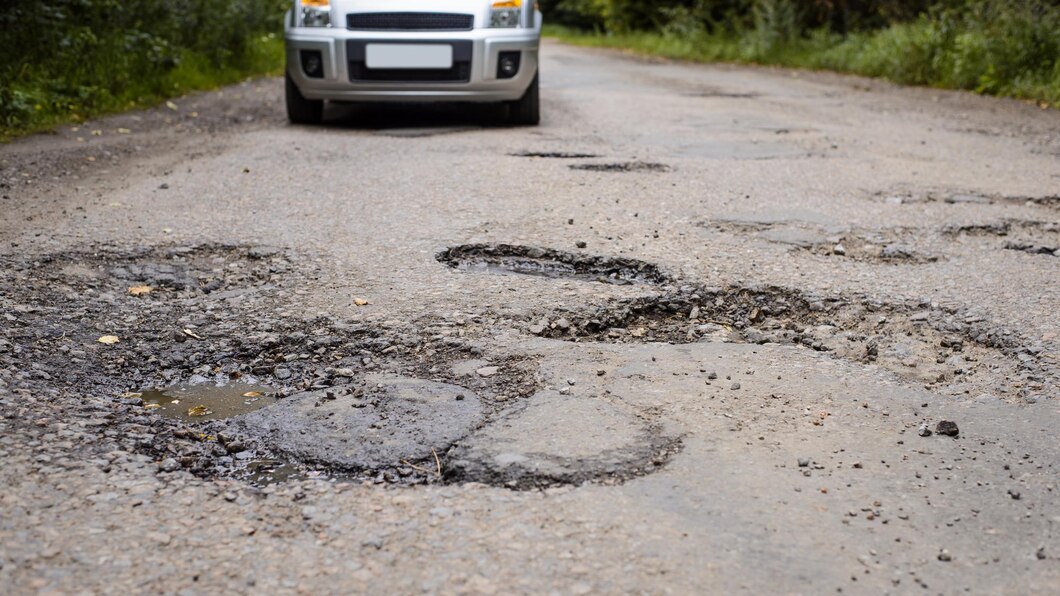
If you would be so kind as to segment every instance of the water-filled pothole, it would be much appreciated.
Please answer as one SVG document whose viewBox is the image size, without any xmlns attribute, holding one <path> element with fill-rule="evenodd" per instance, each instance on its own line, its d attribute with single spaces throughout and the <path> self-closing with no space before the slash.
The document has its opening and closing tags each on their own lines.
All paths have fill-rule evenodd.
<svg viewBox="0 0 1060 596">
<path fill-rule="evenodd" d="M 503 244 L 475 244 L 452 247 L 438 254 L 437 260 L 461 271 L 481 273 L 525 275 L 622 285 L 635 284 L 665 284 L 671 280 L 653 264 L 635 259 L 580 255 L 551 249 Z"/>
<path fill-rule="evenodd" d="M 276 402 L 275 394 L 268 388 L 259 385 L 240 383 L 217 385 L 206 383 L 193 385 L 180 385 L 159 389 L 144 390 L 140 395 L 145 408 L 161 415 L 187 422 L 199 422 L 223 420 L 252 412 Z"/>
</svg>

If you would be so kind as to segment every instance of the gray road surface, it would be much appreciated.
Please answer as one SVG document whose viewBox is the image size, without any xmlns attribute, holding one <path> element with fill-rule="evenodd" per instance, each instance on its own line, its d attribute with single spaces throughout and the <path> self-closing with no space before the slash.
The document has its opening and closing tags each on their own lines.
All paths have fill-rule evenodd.
<svg viewBox="0 0 1060 596">
<path fill-rule="evenodd" d="M 282 120 L 281 82 L 264 80 L 12 143 L 0 149 L 0 581 L 5 593 L 344 593 L 1057 593 L 1060 589 L 1060 410 L 1060 113 L 1021 103 L 824 74 L 659 62 L 545 43 L 542 75 L 544 122 L 540 128 L 506 129 L 484 108 L 336 108 L 323 128 L 290 127 Z M 237 379 L 261 384 L 281 400 L 223 422 L 172 421 L 143 406 L 142 389 Z M 293 479 L 247 477 L 249 462 L 280 461 Z"/>
</svg>

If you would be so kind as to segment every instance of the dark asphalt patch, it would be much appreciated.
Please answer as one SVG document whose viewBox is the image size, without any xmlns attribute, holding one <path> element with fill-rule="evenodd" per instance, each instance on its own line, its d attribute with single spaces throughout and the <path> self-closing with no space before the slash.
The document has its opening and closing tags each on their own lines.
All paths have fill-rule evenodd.
<svg viewBox="0 0 1060 596">
<path fill-rule="evenodd" d="M 524 406 L 478 431 L 463 441 L 450 453 L 445 470 L 448 479 L 482 483 L 522 490 L 536 489 L 565 484 L 579 485 L 588 482 L 615 484 L 660 470 L 681 447 L 680 438 L 666 436 L 663 432 L 633 415 L 602 400 L 565 396 L 552 392 L 542 392 L 527 401 Z"/>
<path fill-rule="evenodd" d="M 293 459 L 334 470 L 355 472 L 408 466 L 413 462 L 431 462 L 436 454 L 444 454 L 452 444 L 482 424 L 485 419 L 485 409 L 482 399 L 464 387 L 412 378 L 371 374 L 362 384 L 342 389 L 312 391 L 292 396 L 274 405 L 243 416 L 237 423 L 247 433 Z"/>
</svg>

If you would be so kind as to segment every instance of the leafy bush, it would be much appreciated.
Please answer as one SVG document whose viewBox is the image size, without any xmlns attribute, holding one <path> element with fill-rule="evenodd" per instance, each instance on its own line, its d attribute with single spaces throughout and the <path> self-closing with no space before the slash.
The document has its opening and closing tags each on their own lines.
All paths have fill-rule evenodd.
<svg viewBox="0 0 1060 596">
<path fill-rule="evenodd" d="M 573 14 L 599 31 L 597 43 L 610 36 L 606 45 L 623 45 L 619 39 L 636 48 L 669 56 L 706 60 L 730 60 L 838 70 L 891 79 L 897 82 L 967 89 L 984 93 L 1060 101 L 1060 4 L 1055 0 L 665 0 L 553 0 L 566 8 L 555 15 L 563 21 Z"/>
<path fill-rule="evenodd" d="M 279 56 L 274 50 L 267 60 L 262 60 L 263 35 L 282 31 L 282 16 L 289 4 L 289 0 L 15 0 L 15 4 L 0 11 L 0 55 L 5 56 L 0 66 L 0 127 L 7 130 L 25 130 L 55 122 L 119 108 L 128 104 L 186 91 L 188 79 L 227 81 L 240 74 L 273 69 Z"/>
</svg>

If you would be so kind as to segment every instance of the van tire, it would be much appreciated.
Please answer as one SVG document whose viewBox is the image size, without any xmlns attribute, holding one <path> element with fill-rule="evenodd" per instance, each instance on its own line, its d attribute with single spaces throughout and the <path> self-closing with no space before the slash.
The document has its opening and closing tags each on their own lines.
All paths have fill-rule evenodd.
<svg viewBox="0 0 1060 596">
<path fill-rule="evenodd" d="M 540 120 L 539 75 L 535 73 L 535 77 L 521 99 L 509 103 L 509 123 L 518 126 L 535 126 L 539 124 Z"/>
<path fill-rule="evenodd" d="M 304 124 L 313 125 L 322 123 L 324 101 L 306 99 L 288 74 L 285 74 L 285 94 L 287 114 L 289 122 L 293 124 Z"/>
</svg>

